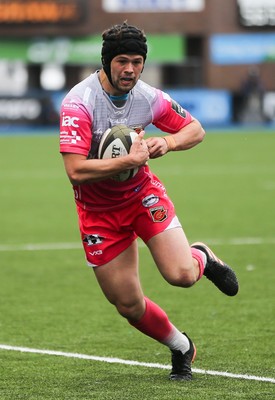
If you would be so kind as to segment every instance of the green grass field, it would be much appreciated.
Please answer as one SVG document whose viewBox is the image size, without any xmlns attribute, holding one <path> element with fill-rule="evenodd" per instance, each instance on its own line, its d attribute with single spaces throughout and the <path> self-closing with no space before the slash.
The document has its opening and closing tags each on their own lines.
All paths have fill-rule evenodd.
<svg viewBox="0 0 275 400">
<path fill-rule="evenodd" d="M 210 133 L 201 145 L 190 151 L 170 154 L 161 159 L 150 161 L 151 166 L 165 184 L 190 241 L 201 240 L 209 243 L 215 252 L 235 268 L 240 282 L 240 293 L 234 298 L 225 297 L 205 277 L 191 289 L 182 289 L 169 286 L 159 275 L 147 249 L 140 242 L 140 273 L 145 293 L 165 309 L 173 323 L 190 335 L 196 344 L 198 352 L 194 368 L 194 381 L 185 383 L 168 381 L 170 356 L 167 348 L 142 335 L 122 319 L 102 295 L 91 271 L 86 265 L 80 242 L 71 187 L 65 175 L 58 149 L 58 136 L 42 135 L 0 137 L 1 152 L 0 165 L 1 198 L 0 229 L 0 400 L 26 399 L 73 400 L 104 399 L 141 400 L 231 400 L 236 399 L 271 400 L 275 399 L 275 211 L 275 134 L 264 132 L 233 132 Z M 129 360 L 129 365 L 118 360 Z"/>
</svg>

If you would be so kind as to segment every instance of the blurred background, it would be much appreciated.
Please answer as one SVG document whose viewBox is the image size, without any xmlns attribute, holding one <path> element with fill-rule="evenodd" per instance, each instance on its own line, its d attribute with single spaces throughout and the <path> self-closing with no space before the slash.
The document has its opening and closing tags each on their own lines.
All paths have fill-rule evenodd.
<svg viewBox="0 0 275 400">
<path fill-rule="evenodd" d="M 215 127 L 240 125 L 275 126 L 275 0 L 68 0 L 0 0 L 0 132 L 8 133 L 20 129 L 54 129 L 58 126 L 60 102 L 66 92 L 73 86 L 101 66 L 101 33 L 105 29 L 124 20 L 143 29 L 148 36 L 149 52 L 142 78 L 147 82 L 168 92 L 206 126 Z"/>
</svg>

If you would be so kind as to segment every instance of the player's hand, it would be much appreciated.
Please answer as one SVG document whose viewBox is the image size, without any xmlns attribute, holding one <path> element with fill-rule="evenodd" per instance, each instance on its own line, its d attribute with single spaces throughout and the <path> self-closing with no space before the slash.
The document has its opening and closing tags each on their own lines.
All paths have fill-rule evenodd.
<svg viewBox="0 0 275 400">
<path fill-rule="evenodd" d="M 166 140 L 162 137 L 152 137 L 145 140 L 150 154 L 150 157 L 151 159 L 160 157 L 164 155 L 168 152 L 168 146 Z"/>
<path fill-rule="evenodd" d="M 145 140 L 143 139 L 145 132 L 141 131 L 137 137 L 135 139 L 131 147 L 129 155 L 130 154 L 131 155 L 136 166 L 140 166 L 145 165 L 148 160 L 149 160 L 150 156 L 147 144 Z"/>
</svg>

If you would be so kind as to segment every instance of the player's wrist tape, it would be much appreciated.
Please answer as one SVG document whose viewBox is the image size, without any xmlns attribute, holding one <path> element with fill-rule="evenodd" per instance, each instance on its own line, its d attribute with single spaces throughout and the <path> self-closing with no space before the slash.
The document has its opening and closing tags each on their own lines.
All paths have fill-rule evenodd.
<svg viewBox="0 0 275 400">
<path fill-rule="evenodd" d="M 176 144 L 175 140 L 172 135 L 168 135 L 170 136 L 164 136 L 163 138 L 166 142 L 167 143 L 168 151 L 172 151 L 175 150 L 176 146 Z"/>
</svg>

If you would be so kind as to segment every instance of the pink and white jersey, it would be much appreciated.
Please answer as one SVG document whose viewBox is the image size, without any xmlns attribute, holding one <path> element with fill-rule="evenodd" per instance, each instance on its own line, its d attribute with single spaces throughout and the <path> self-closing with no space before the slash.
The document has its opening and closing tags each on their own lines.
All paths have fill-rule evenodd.
<svg viewBox="0 0 275 400">
<path fill-rule="evenodd" d="M 151 123 L 163 131 L 169 133 L 175 133 L 191 122 L 192 116 L 164 92 L 153 87 L 140 80 L 129 93 L 125 104 L 121 107 L 117 107 L 102 88 L 97 71 L 74 87 L 67 95 L 62 102 L 60 124 L 60 152 L 81 154 L 88 158 L 97 158 L 98 147 L 102 136 L 107 129 L 119 124 L 123 124 L 133 128 L 138 127 L 144 129 Z M 109 208 L 122 207 L 133 199 L 138 191 L 150 180 L 155 179 L 148 166 L 140 168 L 135 177 L 125 182 L 117 182 L 112 179 L 74 186 L 75 200 L 81 207 L 94 210 Z"/>
</svg>

